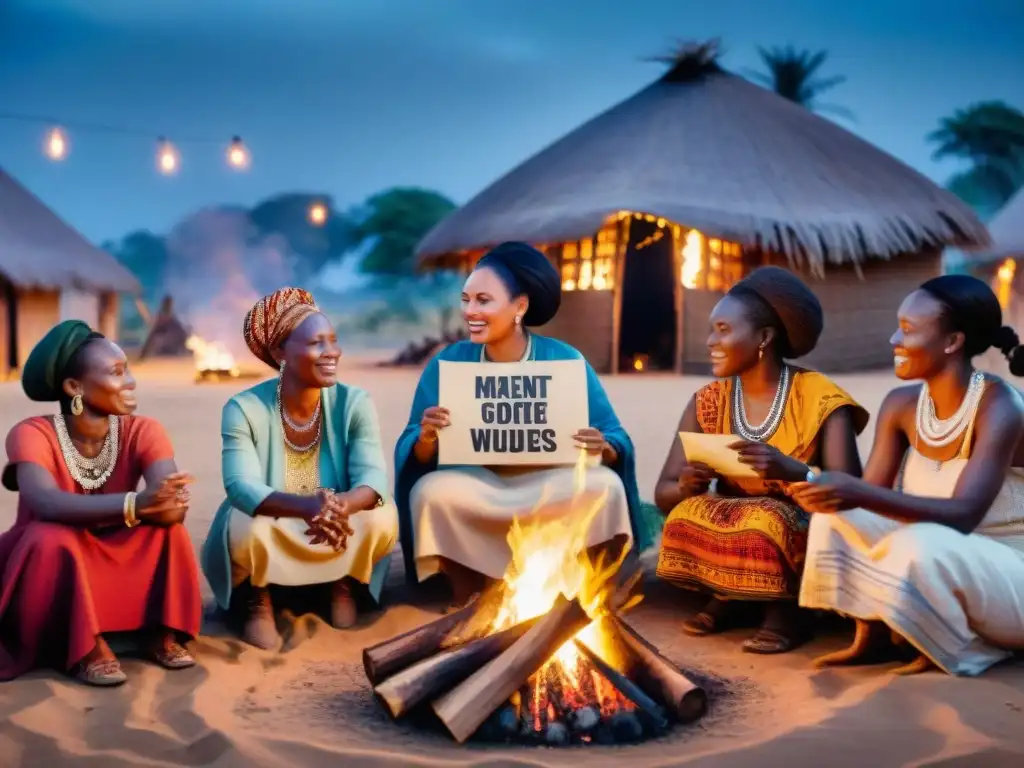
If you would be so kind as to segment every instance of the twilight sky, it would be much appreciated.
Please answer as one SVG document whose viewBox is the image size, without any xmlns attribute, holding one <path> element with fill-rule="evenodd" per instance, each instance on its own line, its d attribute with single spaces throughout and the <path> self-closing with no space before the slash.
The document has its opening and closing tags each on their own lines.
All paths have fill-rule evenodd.
<svg viewBox="0 0 1024 768">
<path fill-rule="evenodd" d="M 943 182 L 959 168 L 954 162 L 935 163 L 925 137 L 940 117 L 973 101 L 998 98 L 1024 109 L 1024 0 L 715 0 L 284 0 L 0 0 L 0 112 L 51 116 L 71 124 L 71 156 L 57 165 L 39 153 L 45 125 L 0 119 L 0 164 L 96 242 L 142 227 L 162 232 L 195 208 L 214 203 L 251 204 L 278 191 L 305 190 L 330 193 L 343 208 L 382 188 L 398 184 L 433 187 L 462 203 L 507 170 L 571 129 L 647 84 L 663 70 L 641 59 L 664 52 L 675 39 L 722 37 L 725 67 L 741 72 L 759 66 L 755 47 L 787 44 L 830 51 L 823 75 L 844 74 L 849 80 L 824 98 L 854 111 L 857 122 L 842 124 L 935 179 Z M 154 147 L 158 134 L 176 141 L 182 154 L 182 171 L 169 179 L 154 171 Z M 254 154 L 252 170 L 235 174 L 223 164 L 223 147 L 234 133 L 241 135 Z M 73 131 L 75 121 L 143 130 L 140 137 Z"/>
</svg>

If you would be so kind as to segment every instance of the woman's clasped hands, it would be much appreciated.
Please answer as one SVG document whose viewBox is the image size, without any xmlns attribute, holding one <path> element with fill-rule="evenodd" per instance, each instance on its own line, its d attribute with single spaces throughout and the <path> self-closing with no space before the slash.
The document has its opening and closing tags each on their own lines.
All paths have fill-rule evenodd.
<svg viewBox="0 0 1024 768">
<path fill-rule="evenodd" d="M 136 500 L 136 513 L 141 523 L 161 526 L 168 526 L 184 522 L 190 502 L 190 486 L 196 479 L 188 473 L 179 471 L 170 474 L 163 478 L 160 484 L 139 493 Z"/>
<path fill-rule="evenodd" d="M 341 552 L 346 549 L 348 539 L 354 532 L 348 521 L 349 516 L 355 512 L 343 493 L 337 493 L 329 489 L 319 489 L 316 497 L 319 502 L 319 510 L 307 521 L 308 527 L 304 534 L 311 536 L 311 544 L 326 544 L 336 551 Z"/>
</svg>

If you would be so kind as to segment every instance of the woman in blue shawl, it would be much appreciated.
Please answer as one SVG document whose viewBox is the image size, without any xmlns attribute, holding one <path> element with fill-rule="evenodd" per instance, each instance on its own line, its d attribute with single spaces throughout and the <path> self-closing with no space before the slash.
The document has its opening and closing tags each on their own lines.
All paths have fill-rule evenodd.
<svg viewBox="0 0 1024 768">
<path fill-rule="evenodd" d="M 408 422 L 395 448 L 396 496 L 407 579 L 414 583 L 443 572 L 451 580 L 456 604 L 463 603 L 489 579 L 502 579 L 512 556 L 506 539 L 513 520 L 551 519 L 604 498 L 604 503 L 588 528 L 587 547 L 621 546 L 637 538 L 636 518 L 640 508 L 635 475 L 635 455 L 632 442 L 619 421 L 594 370 L 587 364 L 587 390 L 590 424 L 575 435 L 577 444 L 589 454 L 590 462 L 581 496 L 575 496 L 573 468 L 437 467 L 437 433 L 449 424 L 449 411 L 439 403 L 438 361 L 513 362 L 583 359 L 580 352 L 566 343 L 529 332 L 526 328 L 547 324 L 555 315 L 562 299 L 559 273 L 542 253 L 525 243 L 508 242 L 494 248 L 480 260 L 464 285 L 461 304 L 470 339 L 448 346 L 427 364 L 420 378 Z M 651 542 L 640 541 L 640 550 Z"/>
</svg>

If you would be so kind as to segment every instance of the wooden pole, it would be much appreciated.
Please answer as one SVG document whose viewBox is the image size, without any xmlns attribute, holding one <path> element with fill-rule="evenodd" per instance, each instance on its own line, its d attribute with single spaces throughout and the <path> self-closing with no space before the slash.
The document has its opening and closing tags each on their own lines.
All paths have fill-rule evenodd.
<svg viewBox="0 0 1024 768">
<path fill-rule="evenodd" d="M 617 374 L 619 370 L 620 345 L 624 271 L 629 244 L 632 213 L 620 222 L 617 228 L 618 238 L 616 257 L 614 268 L 615 278 L 613 289 L 612 343 L 610 373 Z"/>
<path fill-rule="evenodd" d="M 677 374 L 683 373 L 683 356 L 685 352 L 685 291 L 681 278 L 682 265 L 680 235 L 680 225 L 671 224 L 671 255 L 673 278 L 675 321 L 676 319 L 673 371 Z"/>
<path fill-rule="evenodd" d="M 612 616 L 608 624 L 617 648 L 623 652 L 628 669 L 624 670 L 626 675 L 633 680 L 646 692 L 674 715 L 679 722 L 688 723 L 696 720 L 705 714 L 707 707 L 707 696 L 705 691 L 686 677 L 683 672 L 666 659 L 628 624 L 619 618 Z"/>
<path fill-rule="evenodd" d="M 400 718 L 422 702 L 440 695 L 463 681 L 471 674 L 506 650 L 536 624 L 539 619 L 531 619 L 499 632 L 467 642 L 427 658 L 399 672 L 376 686 L 374 692 L 378 700 L 393 718 Z"/>
<path fill-rule="evenodd" d="M 433 710 L 459 743 L 464 743 L 497 707 L 503 703 L 568 641 L 591 620 L 577 600 L 570 601 L 560 594 L 553 607 L 522 637 L 510 647 L 455 688 L 432 703 Z"/>
<path fill-rule="evenodd" d="M 365 648 L 363 652 L 363 666 L 371 685 L 376 685 L 403 669 L 431 656 L 438 652 L 451 640 L 455 630 L 465 622 L 472 618 L 478 609 L 477 600 L 469 605 L 437 620 L 371 647 Z"/>
</svg>

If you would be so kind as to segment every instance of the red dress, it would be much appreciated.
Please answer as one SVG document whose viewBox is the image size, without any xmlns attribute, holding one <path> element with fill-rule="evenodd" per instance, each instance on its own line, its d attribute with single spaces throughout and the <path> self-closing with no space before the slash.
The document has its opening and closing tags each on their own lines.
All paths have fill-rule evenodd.
<svg viewBox="0 0 1024 768">
<path fill-rule="evenodd" d="M 98 634 L 163 626 L 194 638 L 199 633 L 202 610 L 197 566 L 191 542 L 184 525 L 86 529 L 37 520 L 23 496 L 19 501 L 15 526 L 0 536 L 0 680 L 10 680 L 34 668 L 47 665 L 69 670 L 94 648 Z M 125 493 L 136 489 L 145 469 L 157 461 L 173 458 L 173 446 L 160 423 L 147 417 L 121 417 L 118 461 L 100 493 Z M 5 440 L 9 466 L 28 461 L 47 469 L 63 492 L 86 493 L 71 477 L 62 456 L 52 420 L 35 416 L 16 425 Z"/>
</svg>

